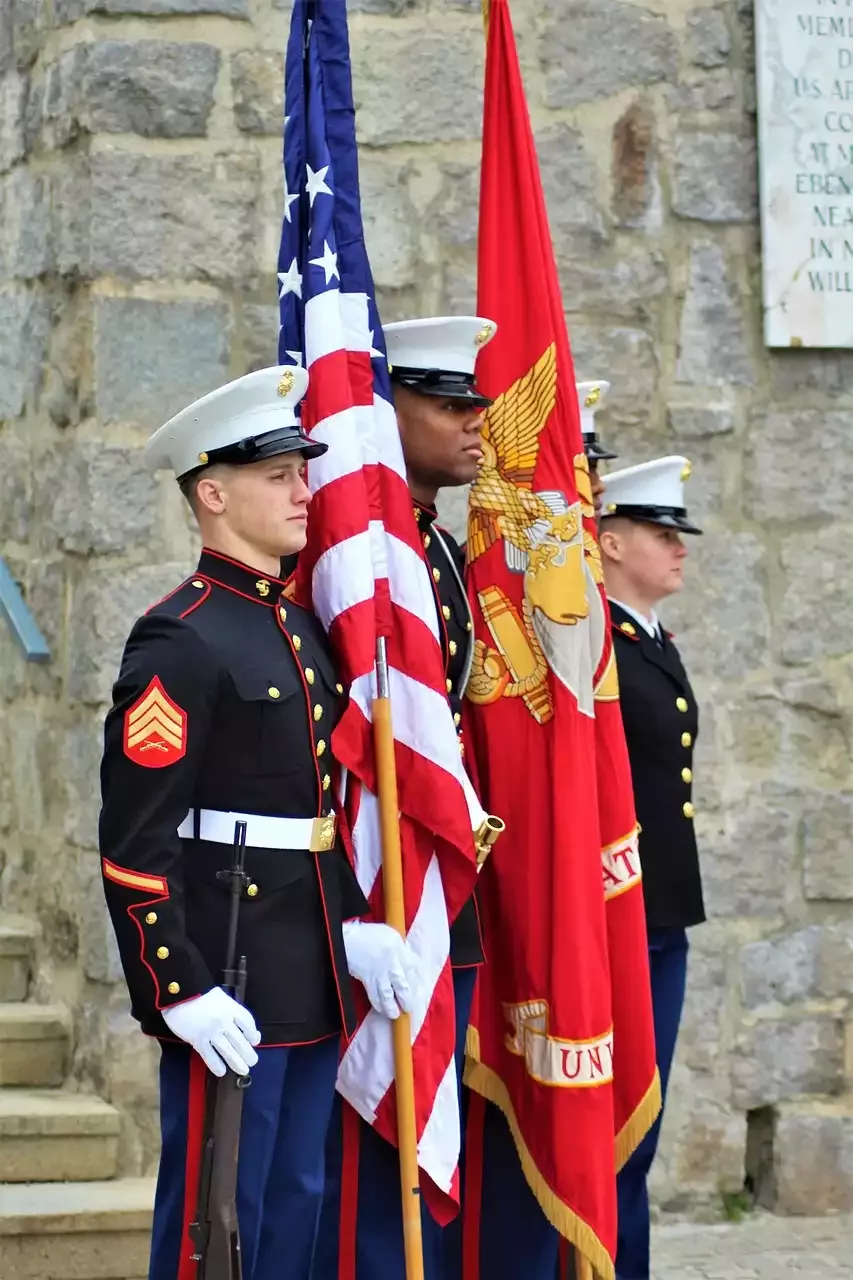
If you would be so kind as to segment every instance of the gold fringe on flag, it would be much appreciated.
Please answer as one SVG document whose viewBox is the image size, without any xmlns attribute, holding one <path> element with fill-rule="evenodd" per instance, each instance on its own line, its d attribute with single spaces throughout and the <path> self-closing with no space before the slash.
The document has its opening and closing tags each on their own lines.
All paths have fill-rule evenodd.
<svg viewBox="0 0 853 1280">
<path fill-rule="evenodd" d="M 646 1093 L 634 1112 L 616 1136 L 615 1147 L 616 1171 L 620 1171 L 653 1124 L 662 1108 L 662 1097 L 659 1073 L 656 1068 L 653 1079 Z"/>
<path fill-rule="evenodd" d="M 555 1195 L 538 1169 L 522 1137 L 509 1094 L 503 1082 L 492 1069 L 485 1066 L 480 1060 L 479 1034 L 475 1028 L 469 1027 L 466 1039 L 466 1062 L 464 1076 L 465 1084 L 501 1110 L 510 1128 L 526 1180 L 547 1219 L 561 1235 L 569 1241 L 589 1263 L 601 1280 L 615 1280 L 614 1265 L 607 1251 L 595 1233 L 580 1217 Z"/>
</svg>

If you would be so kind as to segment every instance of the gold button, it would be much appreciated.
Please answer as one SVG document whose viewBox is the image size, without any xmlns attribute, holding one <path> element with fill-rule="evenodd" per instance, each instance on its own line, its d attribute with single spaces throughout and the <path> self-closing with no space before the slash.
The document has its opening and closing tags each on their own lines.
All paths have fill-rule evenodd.
<svg viewBox="0 0 853 1280">
<path fill-rule="evenodd" d="M 313 669 L 309 667 L 310 668 L 305 668 L 304 672 L 306 680 L 309 685 L 313 685 L 315 681 L 315 673 Z"/>
<path fill-rule="evenodd" d="M 203 589 L 205 585 L 203 581 L 197 579 L 192 581 L 192 586 L 197 589 Z"/>
<path fill-rule="evenodd" d="M 676 701 L 676 706 L 678 710 L 682 713 L 688 711 L 688 704 L 687 700 L 680 696 Z"/>
<path fill-rule="evenodd" d="M 153 911 L 149 911 L 145 917 L 145 921 L 148 925 L 152 925 L 156 923 L 158 918 L 157 913 Z"/>
<path fill-rule="evenodd" d="M 435 582 L 438 583 L 440 580 L 441 575 L 440 571 L 437 567 L 433 567 L 432 574 Z"/>
<path fill-rule="evenodd" d="M 269 696 L 274 699 L 278 699 L 280 696 L 280 690 L 274 686 L 270 686 L 268 690 Z"/>
<path fill-rule="evenodd" d="M 429 547 L 431 542 L 431 538 L 429 534 L 425 534 L 423 540 L 424 547 L 427 548 Z"/>
<path fill-rule="evenodd" d="M 158 959 L 163 960 L 169 957 L 170 952 L 168 948 L 164 946 L 160 946 L 157 950 L 156 954 Z"/>
<path fill-rule="evenodd" d="M 470 633 L 473 629 L 471 620 L 469 619 L 466 624 L 466 631 Z"/>
<path fill-rule="evenodd" d="M 170 982 L 167 989 L 171 995 L 177 995 L 180 991 L 180 987 L 179 983 L 175 982 Z"/>
<path fill-rule="evenodd" d="M 316 755 L 319 757 L 323 755 L 326 749 L 326 744 L 324 740 L 319 740 L 316 745 Z"/>
<path fill-rule="evenodd" d="M 681 737 L 681 745 L 686 748 L 691 747 L 692 743 L 692 735 L 688 732 L 684 732 Z"/>
<path fill-rule="evenodd" d="M 452 692 L 452 687 L 453 687 L 451 679 L 446 679 L 445 686 L 448 693 Z"/>
<path fill-rule="evenodd" d="M 335 687 L 338 694 L 342 695 L 344 691 L 343 685 L 337 682 Z"/>
<path fill-rule="evenodd" d="M 461 723 L 461 714 L 457 712 L 453 717 L 454 724 L 458 727 Z"/>
<path fill-rule="evenodd" d="M 313 717 L 315 722 L 318 722 L 322 718 L 323 714 L 323 708 L 320 704 L 316 704 L 313 709 Z"/>
<path fill-rule="evenodd" d="M 451 614 L 450 608 L 445 604 L 442 608 L 442 613 L 445 620 L 450 620 Z"/>
<path fill-rule="evenodd" d="M 257 884 L 251 883 L 247 888 L 246 892 L 249 897 L 254 897 L 258 895 L 259 890 Z"/>
<path fill-rule="evenodd" d="M 692 782 L 693 778 L 692 770 L 689 768 L 684 768 L 681 772 L 682 780 L 686 783 Z"/>
<path fill-rule="evenodd" d="M 291 638 L 294 649 L 298 652 L 301 648 L 301 638 L 297 635 L 292 635 Z"/>
<path fill-rule="evenodd" d="M 322 780 L 322 789 L 325 791 L 329 789 L 331 781 L 330 775 L 326 774 Z"/>
<path fill-rule="evenodd" d="M 455 656 L 458 648 L 457 644 L 454 640 L 450 640 L 448 646 L 450 656 Z"/>
<path fill-rule="evenodd" d="M 282 622 L 286 621 L 287 615 L 286 610 L 283 606 L 279 606 L 279 615 Z"/>
<path fill-rule="evenodd" d="M 465 750 L 465 746 L 464 742 L 460 740 L 459 745 L 460 755 L 464 756 Z"/>
<path fill-rule="evenodd" d="M 686 802 L 683 806 L 683 813 L 686 818 L 693 819 L 695 812 L 695 808 L 691 802 Z"/>
</svg>

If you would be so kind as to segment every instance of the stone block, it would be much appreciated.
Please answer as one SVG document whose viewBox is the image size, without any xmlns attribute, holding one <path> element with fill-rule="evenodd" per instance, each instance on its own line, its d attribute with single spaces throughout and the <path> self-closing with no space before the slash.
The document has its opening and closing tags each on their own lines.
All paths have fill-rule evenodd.
<svg viewBox="0 0 853 1280">
<path fill-rule="evenodd" d="M 769 783 L 762 783 L 751 788 L 747 796 L 727 798 L 723 810 L 705 813 L 697 802 L 697 834 L 699 841 L 706 908 L 710 919 L 780 916 L 796 893 L 797 835 L 803 799 L 800 793 Z"/>
<path fill-rule="evenodd" d="M 726 404 L 697 404 L 674 402 L 667 405 L 667 417 L 670 428 L 677 441 L 711 440 L 716 441 L 717 437 L 733 433 L 735 426 L 734 410 Z"/>
<path fill-rule="evenodd" d="M 659 1149 L 652 1167 L 649 1184 L 655 1205 L 668 1212 L 691 1212 L 691 1218 L 698 1208 L 707 1213 L 709 1200 L 713 1200 L 715 1210 L 722 1190 L 741 1191 L 743 1184 L 743 1158 L 746 1130 L 746 1117 L 733 1111 L 718 1082 L 706 1073 L 689 1071 L 678 1052 L 673 1069 L 661 1133 Z"/>
<path fill-rule="evenodd" d="M 365 236 L 375 283 L 379 289 L 402 289 L 414 284 L 422 267 L 418 254 L 418 219 L 408 190 L 407 171 L 397 162 L 390 164 L 374 155 L 360 157 L 359 169 Z M 446 242 L 453 243 L 452 236 L 459 233 L 467 213 L 465 202 L 454 197 L 452 178 L 446 188 L 444 202 L 435 208 L 433 230 Z M 464 187 L 465 195 L 470 194 L 470 184 Z"/>
<path fill-rule="evenodd" d="M 249 48 L 232 55 L 230 62 L 231 80 L 235 121 L 239 129 L 250 134 L 280 136 L 283 128 L 284 112 L 284 69 L 281 54 Z"/>
<path fill-rule="evenodd" d="M 77 63 L 80 117 L 91 132 L 136 133 L 146 137 L 205 136 L 221 56 L 218 49 L 210 44 L 143 40 L 130 42 L 103 40 L 89 45 Z"/>
<path fill-rule="evenodd" d="M 723 1049 L 724 1032 L 723 1021 L 728 995 L 727 962 L 731 944 L 729 923 L 715 921 L 691 932 L 687 993 L 683 1018 L 679 1036 L 679 1060 L 693 1071 L 710 1071 Z"/>
<path fill-rule="evenodd" d="M 827 793 L 814 799 L 805 811 L 803 823 L 803 849 L 804 853 L 803 882 L 805 897 L 810 900 L 849 901 L 853 898 L 853 861 L 849 854 L 850 836 L 853 831 L 853 794 L 837 794 Z"/>
<path fill-rule="evenodd" d="M 545 92 L 547 105 L 553 108 L 570 107 L 612 96 L 627 88 L 644 86 L 674 78 L 677 62 L 676 38 L 666 19 L 653 15 L 636 5 L 618 0 L 575 0 L 568 16 L 562 0 L 548 0 L 543 9 L 539 57 L 546 73 Z"/>
<path fill-rule="evenodd" d="M 98 788 L 90 788 L 96 792 L 85 806 L 89 819 L 94 818 L 94 824 L 87 830 L 80 831 L 80 844 L 85 840 L 90 847 L 78 851 L 78 874 L 81 888 L 80 905 L 80 948 L 83 972 L 90 981 L 113 986 L 124 983 L 123 971 L 115 935 L 105 902 L 101 882 L 100 860 L 95 850 L 97 846 L 97 819 L 99 808 Z M 81 748 L 88 759 L 94 754 L 90 745 L 81 741 L 82 735 L 78 734 L 76 742 L 69 734 L 68 746 Z M 100 750 L 102 734 L 89 734 Z"/>
<path fill-rule="evenodd" d="M 707 69 L 721 66 L 726 62 L 731 52 L 732 44 L 724 13 L 718 8 L 699 8 L 687 16 L 686 27 L 685 50 L 686 56 L 693 65 Z"/>
<path fill-rule="evenodd" d="M 141 450 L 92 442 L 79 443 L 72 449 L 52 450 L 40 467 L 38 480 L 48 496 L 38 503 L 42 536 L 54 536 L 59 547 L 79 554 L 125 552 L 148 541 L 158 524 L 156 500 L 159 489 L 157 478 L 143 466 Z"/>
<path fill-rule="evenodd" d="M 785 587 L 779 615 L 782 660 L 789 663 L 804 663 L 850 652 L 850 636 L 853 631 L 853 597 L 848 590 L 849 564 L 845 539 L 841 536 L 839 525 L 812 531 L 800 529 L 784 539 L 781 545 L 781 558 Z"/>
<path fill-rule="evenodd" d="M 89 277 L 92 273 L 92 196 L 88 156 L 78 151 L 73 158 L 62 164 L 53 174 L 52 235 L 55 251 L 56 268 L 60 276 L 69 277 L 74 281 L 81 277 Z M 103 199 L 108 197 L 105 189 Z"/>
<path fill-rule="evenodd" d="M 95 302 L 94 347 L 97 416 L 104 422 L 131 422 L 152 430 L 195 399 L 227 381 L 230 319 L 226 305 L 199 301 L 158 301 L 101 297 Z M 275 348 L 271 349 L 269 363 L 275 363 Z"/>
<path fill-rule="evenodd" d="M 780 1214 L 817 1216 L 824 1214 L 853 1212 L 853 1106 L 848 1098 L 835 1101 L 784 1104 L 779 1107 L 775 1127 L 773 1154 L 773 1169 L 776 1193 L 774 1211 Z"/>
<path fill-rule="evenodd" d="M 713 223 L 734 223 L 753 222 L 757 217 L 757 165 L 755 139 L 728 132 L 708 133 L 684 131 L 676 135 L 673 150 L 672 187 L 672 208 L 679 217 Z"/>
<path fill-rule="evenodd" d="M 72 593 L 69 629 L 75 640 L 69 659 L 68 693 L 74 701 L 100 706 L 109 703 L 112 686 L 117 676 L 124 645 L 134 621 L 183 580 L 186 575 L 187 565 L 143 565 L 122 577 L 121 590 L 117 589 L 116 573 L 112 566 L 99 566 L 92 569 Z"/>
<path fill-rule="evenodd" d="M 481 28 L 455 30 L 451 40 L 444 31 L 414 26 L 399 30 L 357 26 L 351 30 L 352 61 L 355 72 L 354 93 L 359 143 L 368 146 L 428 142 L 440 138 L 444 144 L 454 141 L 479 138 L 482 124 L 482 86 L 484 50 Z"/>
<path fill-rule="evenodd" d="M 770 351 L 766 353 L 770 375 L 770 389 L 774 399 L 794 398 L 798 408 L 802 405 L 804 394 L 812 399 L 850 397 L 853 386 L 853 352 L 803 349 L 786 351 Z"/>
<path fill-rule="evenodd" d="M 770 1105 L 802 1095 L 831 1095 L 842 1091 L 844 1078 L 844 1025 L 838 1017 L 814 1015 L 782 1020 L 762 1020 L 743 1027 L 737 1039 L 731 1067 L 732 1101 L 737 1108 L 748 1110 Z"/>
<path fill-rule="evenodd" d="M 847 728 L 839 713 L 808 705 L 785 686 L 759 685 L 754 682 L 738 695 L 730 695 L 727 708 L 729 733 L 727 748 L 730 755 L 738 754 L 752 769 L 792 787 L 812 786 L 819 789 L 845 785 L 851 780 Z"/>
<path fill-rule="evenodd" d="M 30 67 L 36 60 L 43 44 L 50 21 L 46 0 L 12 0 L 12 32 L 15 63 L 21 70 Z"/>
<path fill-rule="evenodd" d="M 809 519 L 817 514 L 815 495 L 799 481 L 803 451 L 813 448 L 818 440 L 821 453 L 833 463 L 822 470 L 818 504 L 820 516 L 845 518 L 850 512 L 849 495 L 853 486 L 853 458 L 848 447 L 853 429 L 853 409 L 832 411 L 821 409 L 784 411 L 771 409 L 754 411 L 749 418 L 746 455 L 744 463 L 746 493 L 749 506 L 761 520 L 776 519 L 787 521 L 799 518 Z"/>
<path fill-rule="evenodd" d="M 27 168 L 20 166 L 0 181 L 0 224 L 3 228 L 3 236 L 0 245 L 0 274 L 10 279 L 27 280 L 35 279 L 50 270 L 52 259 L 50 240 L 49 194 L 46 179 L 32 174 Z"/>
<path fill-rule="evenodd" d="M 764 1005 L 777 1003 L 786 1004 L 808 1000 L 819 993 L 819 951 L 822 933 L 822 926 L 814 925 L 745 946 L 740 953 L 741 971 L 741 986 L 745 1008 L 752 1010 Z"/>
<path fill-rule="evenodd" d="M 599 255 L 595 261 L 576 259 L 562 261 L 559 267 L 560 283 L 564 306 L 568 312 L 603 316 L 636 322 L 645 322 L 656 318 L 660 300 L 667 293 L 669 285 L 667 260 L 663 254 L 653 249 L 620 247 L 612 256 L 612 266 L 602 262 Z"/>
<path fill-rule="evenodd" d="M 24 130 L 27 95 L 27 78 L 14 70 L 9 70 L 0 76 L 0 174 L 8 171 L 25 155 L 25 137 Z"/>
<path fill-rule="evenodd" d="M 477 268 L 473 253 L 467 261 L 444 264 L 441 298 L 442 314 L 476 314 L 477 284 Z M 415 311 L 408 307 L 407 314 L 411 315 L 419 312 L 416 305 Z M 393 318 L 382 309 L 383 320 Z M 403 319 L 406 315 L 402 313 L 395 318 Z"/>
<path fill-rule="evenodd" d="M 679 80 L 677 84 L 669 87 L 667 91 L 667 99 L 671 107 L 677 111 L 696 113 L 718 111 L 734 107 L 737 102 L 738 80 L 734 72 L 725 67 L 710 71 L 687 71 Z"/>
<path fill-rule="evenodd" d="M 0 1006 L 0 1087 L 27 1085 L 31 1087 L 56 1087 L 63 1082 L 68 1056 L 68 1028 L 63 1010 L 47 1006 L 11 1003 Z"/>
<path fill-rule="evenodd" d="M 4 335 L 0 347 L 0 420 L 14 418 L 22 413 L 27 402 L 37 394 L 40 385 L 42 368 L 47 352 L 51 318 L 51 308 L 48 299 L 38 293 L 0 293 L 0 334 Z"/>
<path fill-rule="evenodd" d="M 24 442 L 3 431 L 0 435 L 0 542 L 12 541 L 22 543 L 27 541 L 30 530 L 31 508 L 31 459 L 30 450 Z"/>
<path fill-rule="evenodd" d="M 853 994 L 853 921 L 839 924 L 824 926 L 819 940 L 818 957 L 819 970 L 818 985 L 820 995 L 827 1000 L 842 997 L 849 999 Z"/>
<path fill-rule="evenodd" d="M 567 127 L 540 132 L 536 143 L 552 238 L 558 263 L 570 258 L 586 259 L 606 241 L 606 229 L 598 197 L 598 176 L 595 162 L 586 149 L 581 134 Z"/>
<path fill-rule="evenodd" d="M 145 17 L 215 15 L 227 17 L 249 19 L 249 0 L 55 0 L 56 21 L 60 23 L 72 23 L 87 14 L 103 14 L 111 16 L 140 16 Z"/>
<path fill-rule="evenodd" d="M 259 239 L 256 217 L 259 172 L 257 158 L 252 154 L 150 156 L 108 148 L 91 155 L 91 267 L 96 273 L 113 274 L 126 278 L 183 279 L 251 284 L 257 272 L 256 252 Z"/>
<path fill-rule="evenodd" d="M 676 633 L 678 644 L 692 678 L 704 677 L 727 680 L 742 677 L 765 665 L 769 657 L 770 621 L 766 598 L 766 553 L 760 541 L 753 534 L 716 530 L 712 538 L 697 538 L 691 541 L 684 592 L 668 601 L 665 610 L 667 625 Z M 690 485 L 685 498 L 690 505 Z"/>
<path fill-rule="evenodd" d="M 688 289 L 680 319 L 676 382 L 707 386 L 737 384 L 752 386 L 755 380 L 747 345 L 740 300 L 730 279 L 724 250 L 714 242 L 703 241 L 695 244 L 691 251 Z"/>
<path fill-rule="evenodd" d="M 279 322 L 279 310 L 277 304 L 259 304 L 245 304 L 242 309 L 241 324 L 243 360 L 240 372 L 244 373 L 269 366 L 277 362 Z"/>
<path fill-rule="evenodd" d="M 613 131 L 612 152 L 613 210 L 618 225 L 629 227 L 641 227 L 645 224 L 649 208 L 657 192 L 657 184 L 655 175 L 654 118 L 650 107 L 645 102 L 634 102 L 616 123 Z"/>
<path fill-rule="evenodd" d="M 440 174 L 441 189 L 427 212 L 430 227 L 444 245 L 468 247 L 476 246 L 478 233 L 480 165 L 455 161 L 451 161 L 441 165 Z"/>
<path fill-rule="evenodd" d="M 355 12 L 386 15 L 397 17 L 404 16 L 412 11 L 425 9 L 425 0 L 348 0 L 348 7 Z M 285 0 L 287 4 L 292 0 Z"/>
<path fill-rule="evenodd" d="M 579 381 L 605 376 L 613 383 L 607 402 L 607 411 L 598 418 L 602 437 L 608 440 L 608 421 L 623 425 L 646 423 L 654 399 L 659 371 L 653 340 L 644 330 L 627 327 L 602 327 L 573 322 L 570 317 L 569 328 L 576 376 Z M 618 433 L 611 432 L 611 439 Z"/>
<path fill-rule="evenodd" d="M 0 1141 L 4 1154 L 4 1183 L 26 1183 L 66 1181 L 87 1181 L 116 1176 L 120 1119 L 116 1110 L 99 1099 L 69 1092 L 16 1089 L 0 1092 Z"/>
</svg>

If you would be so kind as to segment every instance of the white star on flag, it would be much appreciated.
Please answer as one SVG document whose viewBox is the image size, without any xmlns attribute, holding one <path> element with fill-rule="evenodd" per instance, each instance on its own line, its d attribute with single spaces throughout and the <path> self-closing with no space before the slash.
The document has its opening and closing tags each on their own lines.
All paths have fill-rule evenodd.
<svg viewBox="0 0 853 1280">
<path fill-rule="evenodd" d="M 302 276 L 298 269 L 297 260 L 295 256 L 287 272 L 283 273 L 281 272 L 277 273 L 277 277 L 281 285 L 279 296 L 280 299 L 292 292 L 302 299 Z"/>
<path fill-rule="evenodd" d="M 322 268 L 325 274 L 325 282 L 327 286 L 333 278 L 340 279 L 337 263 L 337 253 L 331 251 L 328 241 L 324 241 L 324 252 L 322 257 L 310 260 L 310 264 Z"/>
<path fill-rule="evenodd" d="M 326 183 L 325 178 L 330 166 L 327 165 L 315 172 L 308 163 L 306 166 L 307 174 L 306 191 L 309 195 L 310 207 L 313 208 L 314 199 L 319 194 L 326 194 L 333 195 L 332 191 Z"/>
<path fill-rule="evenodd" d="M 284 217 L 287 222 L 291 222 L 291 218 L 290 207 L 292 203 L 298 200 L 298 194 L 293 194 L 289 193 L 287 182 L 287 174 L 285 168 L 284 173 Z"/>
<path fill-rule="evenodd" d="M 298 367 L 302 367 L 302 352 L 286 349 L 285 354 L 290 357 L 294 365 Z"/>
<path fill-rule="evenodd" d="M 369 353 L 370 359 L 383 358 L 383 353 L 374 346 L 374 335 L 375 331 L 371 330 L 369 334 L 370 345 L 370 349 Z"/>
</svg>

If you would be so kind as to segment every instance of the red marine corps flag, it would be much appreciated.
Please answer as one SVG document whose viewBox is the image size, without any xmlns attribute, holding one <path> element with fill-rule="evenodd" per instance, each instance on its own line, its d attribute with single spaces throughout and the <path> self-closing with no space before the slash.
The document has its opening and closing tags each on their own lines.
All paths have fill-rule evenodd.
<svg viewBox="0 0 853 1280">
<path fill-rule="evenodd" d="M 492 0 L 489 18 L 479 245 L 478 313 L 498 321 L 497 335 L 479 357 L 478 382 L 495 400 L 485 419 L 485 461 L 469 498 L 469 586 L 477 639 L 466 726 L 484 806 L 506 820 L 507 830 L 481 877 L 481 902 L 489 951 L 469 1040 L 468 1084 L 507 1116 L 527 1179 L 546 1216 L 603 1277 L 612 1277 L 616 1243 L 615 1173 L 657 1115 L 659 1101 L 636 824 L 587 465 L 582 443 L 573 368 L 534 144 L 506 0 Z"/>
</svg>

